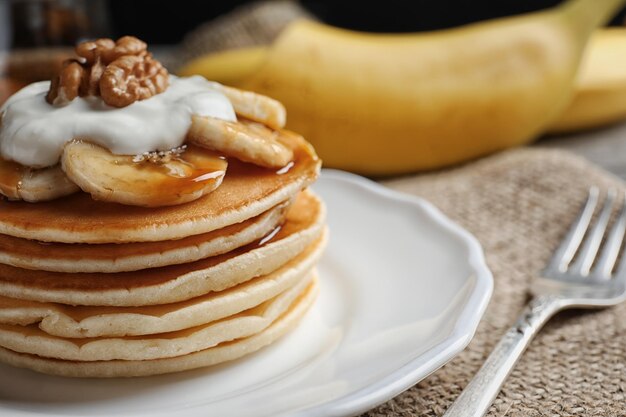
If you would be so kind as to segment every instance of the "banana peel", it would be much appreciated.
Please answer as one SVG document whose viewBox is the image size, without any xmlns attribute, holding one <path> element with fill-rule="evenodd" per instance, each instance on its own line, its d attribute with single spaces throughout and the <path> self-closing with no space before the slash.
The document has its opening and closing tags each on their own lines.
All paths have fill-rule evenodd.
<svg viewBox="0 0 626 417">
<path fill-rule="evenodd" d="M 626 119 L 626 28 L 609 28 L 596 31 L 591 38 L 583 59 L 578 77 L 575 86 L 575 94 L 570 104 L 555 122 L 548 127 L 548 133 L 567 133 L 601 127 L 610 124 Z"/>
<path fill-rule="evenodd" d="M 285 104 L 288 114 L 287 127 L 302 134 L 313 144 L 326 165 L 369 175 L 390 175 L 439 168 L 471 159 L 502 149 L 530 142 L 552 125 L 571 101 L 578 67 L 587 41 L 593 30 L 605 21 L 623 4 L 624 0 L 571 0 L 555 8 L 529 14 L 474 24 L 458 28 L 427 33 L 405 34 L 369 34 L 345 30 L 314 22 L 302 21 L 291 24 L 271 46 L 208 56 L 183 68 L 181 75 L 201 74 L 207 78 L 271 96 Z M 236 76 L 224 72 L 230 61 L 247 62 L 250 66 L 233 70 Z"/>
</svg>

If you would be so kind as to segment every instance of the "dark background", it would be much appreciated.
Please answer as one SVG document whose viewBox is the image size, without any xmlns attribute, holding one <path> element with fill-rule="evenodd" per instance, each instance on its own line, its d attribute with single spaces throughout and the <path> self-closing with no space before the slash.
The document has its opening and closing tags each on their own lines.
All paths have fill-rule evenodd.
<svg viewBox="0 0 626 417">
<path fill-rule="evenodd" d="M 300 3 L 324 21 L 334 25 L 359 30 L 393 32 L 433 30 L 445 28 L 496 17 L 518 14 L 553 6 L 561 2 L 558 0 L 502 0 L 498 1 L 472 0 L 420 0 L 408 1 L 390 0 L 371 2 L 351 2 L 312 0 L 305 0 Z M 175 43 L 181 40 L 186 32 L 204 22 L 229 11 L 240 5 L 247 3 L 246 1 L 213 1 L 191 0 L 158 2 L 158 8 L 154 7 L 156 2 L 145 0 L 134 1 L 113 0 L 109 2 L 113 37 L 131 32 L 150 43 Z M 151 22 L 141 18 L 144 12 L 152 7 L 154 15 Z M 161 24 L 154 24 L 157 20 Z"/>
<path fill-rule="evenodd" d="M 30 0 L 0 0 L 0 48 L 57 45 L 72 45 L 82 39 L 106 36 L 115 38 L 131 33 L 153 45 L 175 44 L 181 41 L 187 33 L 199 25 L 249 2 L 242 0 L 209 1 L 205 0 Z M 323 21 L 333 25 L 358 30 L 380 32 L 409 32 L 442 29 L 493 18 L 530 12 L 558 5 L 560 0 L 418 0 L 409 1 L 389 0 L 373 2 L 354 2 L 322 0 L 300 0 L 303 6 Z M 623 12 L 613 20 L 612 24 L 622 24 Z"/>
<path fill-rule="evenodd" d="M 409 1 L 389 0 L 371 2 L 352 2 L 313 0 L 304 0 L 300 3 L 324 21 L 333 25 L 359 30 L 383 32 L 404 32 L 442 29 L 487 19 L 530 12 L 560 4 L 560 0 L 418 0 Z M 146 0 L 134 1 L 113 0 L 109 2 L 112 20 L 113 36 L 133 33 L 150 43 L 174 43 L 180 41 L 186 32 L 204 22 L 229 11 L 247 1 L 225 1 L 211 2 L 196 0 L 158 2 L 160 6 L 156 12 L 159 16 L 156 20 L 164 24 L 153 24 L 141 20 L 140 15 L 155 2 Z M 614 19 L 614 23 L 621 22 L 621 17 Z"/>
</svg>

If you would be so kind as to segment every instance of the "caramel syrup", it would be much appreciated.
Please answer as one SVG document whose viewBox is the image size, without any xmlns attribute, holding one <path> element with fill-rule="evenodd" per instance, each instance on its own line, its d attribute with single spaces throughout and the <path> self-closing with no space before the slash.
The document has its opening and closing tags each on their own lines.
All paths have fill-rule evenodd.
<svg viewBox="0 0 626 417">
<path fill-rule="evenodd" d="M 206 188 L 216 188 L 224 177 L 228 164 L 227 160 L 222 156 L 214 152 L 195 146 L 189 146 L 183 153 L 171 156 L 166 162 L 155 162 L 149 161 L 133 162 L 130 157 L 122 157 L 115 161 L 119 164 L 132 164 L 141 171 L 142 177 L 146 177 L 146 181 L 130 182 L 131 191 L 145 196 L 145 203 L 149 205 L 164 205 L 177 200 L 182 196 L 196 193 Z"/>
<path fill-rule="evenodd" d="M 0 194 L 12 199 L 17 199 L 19 198 L 18 194 L 22 179 L 27 172 L 28 168 L 15 162 L 6 160 L 0 156 Z M 2 114 L 0 114 L 0 130 L 2 127 Z M 4 101 L 0 94 L 0 105 Z M 1 91 L 2 83 L 0 83 L 0 93 L 3 91 Z"/>
<path fill-rule="evenodd" d="M 284 129 L 276 132 L 279 133 L 276 139 L 293 150 L 293 159 L 283 167 L 276 169 L 270 169 L 258 166 L 251 163 L 243 162 L 233 158 L 229 159 L 229 175 L 225 178 L 234 177 L 249 178 L 253 177 L 265 181 L 273 181 L 282 186 L 284 180 L 280 177 L 304 175 L 311 177 L 317 177 L 318 173 L 316 169 L 312 169 L 312 165 L 319 164 L 319 159 L 311 145 L 307 142 L 299 135 Z"/>
<path fill-rule="evenodd" d="M 29 168 L 18 163 L 0 158 L 0 194 L 1 194 L 11 199 L 19 199 L 19 190 L 21 186 L 22 180 L 29 170 Z"/>
<path fill-rule="evenodd" d="M 273 239 L 280 231 L 282 229 L 282 225 L 279 225 L 258 241 L 258 246 L 263 246 Z"/>
</svg>

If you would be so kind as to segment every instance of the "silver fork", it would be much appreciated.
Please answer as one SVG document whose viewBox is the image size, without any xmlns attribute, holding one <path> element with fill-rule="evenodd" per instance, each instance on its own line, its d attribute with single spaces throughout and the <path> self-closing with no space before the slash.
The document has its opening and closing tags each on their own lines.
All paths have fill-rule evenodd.
<svg viewBox="0 0 626 417">
<path fill-rule="evenodd" d="M 599 250 L 609 223 L 616 195 L 614 190 L 609 191 L 595 224 L 589 227 L 599 199 L 599 189 L 593 186 L 589 191 L 589 196 L 581 212 L 541 275 L 532 283 L 531 290 L 533 297 L 514 326 L 510 328 L 500 341 L 479 371 L 444 415 L 444 417 L 476 417 L 485 415 L 501 388 L 503 383 L 534 336 L 547 321 L 558 311 L 574 307 L 594 308 L 611 306 L 626 300 L 626 258 L 621 262 L 622 266 L 615 268 L 626 228 L 626 200 L 622 205 L 619 215 L 607 235 L 602 251 Z"/>
</svg>

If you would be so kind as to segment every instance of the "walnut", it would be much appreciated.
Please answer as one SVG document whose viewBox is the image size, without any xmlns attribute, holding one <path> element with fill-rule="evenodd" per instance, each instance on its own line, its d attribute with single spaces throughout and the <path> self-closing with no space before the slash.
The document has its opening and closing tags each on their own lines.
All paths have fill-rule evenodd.
<svg viewBox="0 0 626 417">
<path fill-rule="evenodd" d="M 77 45 L 75 49 L 76 54 L 80 57 L 84 59 L 86 64 L 91 65 L 95 63 L 97 59 L 102 57 L 103 52 L 110 50 L 114 48 L 116 44 L 112 39 L 104 38 L 93 41 L 89 41 L 83 42 Z"/>
<path fill-rule="evenodd" d="M 132 36 L 124 36 L 115 42 L 110 39 L 101 39 L 80 43 L 75 50 L 80 60 L 67 60 L 58 77 L 52 81 L 46 100 L 53 105 L 66 105 L 77 96 L 101 96 L 106 104 L 116 107 L 124 107 L 138 100 L 146 99 L 165 90 L 168 86 L 168 71 L 148 53 L 146 43 Z"/>
<path fill-rule="evenodd" d="M 106 67 L 101 61 L 98 57 L 95 62 L 86 71 L 83 77 L 80 88 L 79 93 L 80 96 L 100 96 L 100 81 Z"/>
<path fill-rule="evenodd" d="M 125 36 L 117 40 L 115 47 L 110 50 L 104 52 L 103 56 L 105 64 L 111 63 L 120 57 L 129 55 L 136 56 L 144 56 L 147 52 L 147 44 L 139 39 L 132 36 Z"/>
<path fill-rule="evenodd" d="M 45 99 L 50 103 L 56 106 L 62 106 L 66 105 L 71 101 L 78 96 L 81 84 L 85 71 L 79 62 L 75 60 L 67 60 L 64 63 L 59 75 L 52 80 L 50 89 Z"/>
<path fill-rule="evenodd" d="M 117 59 L 108 65 L 105 70 L 100 81 L 100 93 L 104 101 L 109 105 L 116 107 L 124 107 L 138 100 L 144 100 L 167 89 L 168 83 L 167 70 L 157 61 L 153 59 L 151 55 L 148 54 L 144 56 L 123 56 Z"/>
<path fill-rule="evenodd" d="M 131 36 L 124 36 L 115 42 L 110 39 L 99 39 L 95 41 L 85 42 L 78 45 L 75 50 L 80 57 L 85 59 L 86 63 L 90 65 L 96 62 L 98 57 L 105 66 L 119 58 L 126 55 L 139 56 L 144 55 L 147 51 L 147 44 L 135 37 Z"/>
</svg>

